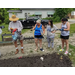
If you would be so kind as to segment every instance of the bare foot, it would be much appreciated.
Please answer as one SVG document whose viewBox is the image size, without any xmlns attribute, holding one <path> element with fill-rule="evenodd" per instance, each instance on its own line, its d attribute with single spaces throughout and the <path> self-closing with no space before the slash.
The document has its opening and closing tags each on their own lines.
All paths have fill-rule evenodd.
<svg viewBox="0 0 75 75">
<path fill-rule="evenodd" d="M 34 50 L 37 51 L 39 49 L 37 48 Z"/>
<path fill-rule="evenodd" d="M 17 48 L 15 53 L 16 55 L 19 51 Z"/>
<path fill-rule="evenodd" d="M 24 54 L 23 48 L 22 50 L 21 48 L 21 52 Z"/>
</svg>

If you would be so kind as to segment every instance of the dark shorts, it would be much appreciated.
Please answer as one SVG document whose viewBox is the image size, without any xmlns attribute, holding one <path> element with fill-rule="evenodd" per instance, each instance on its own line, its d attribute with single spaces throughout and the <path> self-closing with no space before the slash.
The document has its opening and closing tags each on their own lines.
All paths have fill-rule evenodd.
<svg viewBox="0 0 75 75">
<path fill-rule="evenodd" d="M 34 35 L 34 37 L 40 39 L 45 38 L 41 35 Z"/>
<path fill-rule="evenodd" d="M 62 39 L 66 39 L 64 40 L 69 39 L 69 34 L 68 36 L 64 36 L 60 35 L 61 40 Z"/>
</svg>

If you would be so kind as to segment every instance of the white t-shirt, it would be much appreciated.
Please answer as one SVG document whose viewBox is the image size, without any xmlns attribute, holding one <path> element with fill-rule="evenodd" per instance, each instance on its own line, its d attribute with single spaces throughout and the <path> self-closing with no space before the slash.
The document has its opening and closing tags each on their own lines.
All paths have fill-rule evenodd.
<svg viewBox="0 0 75 75">
<path fill-rule="evenodd" d="M 9 23 L 9 28 L 8 28 L 11 32 L 10 28 L 14 28 L 13 29 L 17 28 L 19 30 L 17 31 L 22 31 L 23 27 L 20 21 L 16 21 L 15 24 L 13 21 Z"/>
<path fill-rule="evenodd" d="M 0 29 L 0 35 L 2 32 L 1 27 Z"/>
</svg>

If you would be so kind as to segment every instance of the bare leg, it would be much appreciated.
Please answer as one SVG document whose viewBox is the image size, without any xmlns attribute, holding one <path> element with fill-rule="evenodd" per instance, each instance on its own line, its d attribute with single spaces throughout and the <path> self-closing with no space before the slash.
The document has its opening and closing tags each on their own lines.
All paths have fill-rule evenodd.
<svg viewBox="0 0 75 75">
<path fill-rule="evenodd" d="M 21 46 L 22 48 L 23 46 L 23 40 L 20 40 Z"/>
<path fill-rule="evenodd" d="M 42 39 L 39 39 L 40 48 L 42 48 Z"/>
<path fill-rule="evenodd" d="M 17 41 L 14 41 L 14 44 L 16 48 L 16 50 L 15 54 L 16 54 L 20 51 L 17 49 Z"/>
<path fill-rule="evenodd" d="M 69 45 L 68 40 L 65 40 L 66 46 L 66 51 L 68 51 L 69 47 Z"/>
<path fill-rule="evenodd" d="M 61 39 L 62 43 L 62 50 L 64 47 L 64 39 Z"/>
<path fill-rule="evenodd" d="M 38 40 L 39 39 L 35 38 L 35 42 L 36 48 L 35 50 L 39 49 L 38 48 Z"/>
<path fill-rule="evenodd" d="M 17 46 L 17 41 L 14 41 L 14 44 L 16 48 Z"/>
<path fill-rule="evenodd" d="M 23 48 L 23 40 L 20 40 L 21 46 L 21 52 L 24 53 Z"/>
</svg>

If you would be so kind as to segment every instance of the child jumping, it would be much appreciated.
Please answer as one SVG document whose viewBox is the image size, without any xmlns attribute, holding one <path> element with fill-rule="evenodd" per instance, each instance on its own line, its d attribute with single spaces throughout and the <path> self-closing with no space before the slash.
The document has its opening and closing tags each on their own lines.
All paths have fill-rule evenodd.
<svg viewBox="0 0 75 75">
<path fill-rule="evenodd" d="M 49 20 L 47 27 L 47 38 L 48 44 L 48 48 L 50 48 L 50 43 L 52 46 L 52 50 L 54 47 L 54 41 L 55 33 L 57 29 L 57 28 L 54 24 L 53 26 L 53 21 L 51 20 Z"/>
</svg>

